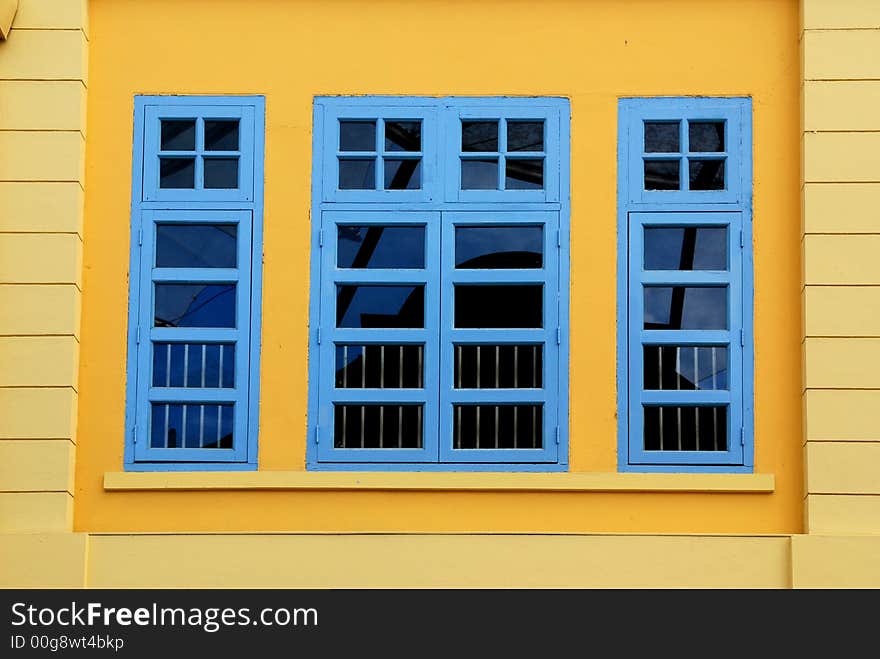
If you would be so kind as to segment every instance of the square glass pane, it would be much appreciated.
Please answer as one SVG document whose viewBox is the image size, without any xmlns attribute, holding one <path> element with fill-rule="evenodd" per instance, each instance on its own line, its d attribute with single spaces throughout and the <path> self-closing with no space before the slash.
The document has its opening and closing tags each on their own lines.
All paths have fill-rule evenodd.
<svg viewBox="0 0 880 659">
<path fill-rule="evenodd" d="M 339 158 L 339 190 L 352 189 L 375 189 L 376 185 L 375 172 L 375 159 L 351 159 Z"/>
<path fill-rule="evenodd" d="M 455 230 L 455 267 L 480 269 L 489 268 L 540 268 L 543 264 L 543 226 L 457 226 Z"/>
<path fill-rule="evenodd" d="M 728 329 L 727 302 L 727 287 L 658 286 L 644 287 L 644 330 L 692 330 Z"/>
<path fill-rule="evenodd" d="M 237 264 L 237 225 L 231 224 L 159 224 L 156 228 L 156 268 L 235 268 Z"/>
<path fill-rule="evenodd" d="M 498 189 L 498 159 L 462 159 L 461 164 L 461 189 L 493 190 Z"/>
<path fill-rule="evenodd" d="M 498 120 L 495 121 L 462 121 L 462 152 L 498 152 Z"/>
<path fill-rule="evenodd" d="M 690 190 L 725 190 L 725 162 L 723 159 L 711 160 L 700 160 L 690 159 L 689 164 L 689 186 Z"/>
<path fill-rule="evenodd" d="M 646 121 L 644 124 L 644 140 L 645 152 L 652 153 L 675 153 L 680 151 L 680 122 L 656 122 Z"/>
<path fill-rule="evenodd" d="M 644 186 L 645 190 L 680 190 L 680 162 L 677 158 L 670 160 L 644 160 Z"/>
<path fill-rule="evenodd" d="M 543 167 L 544 163 L 543 159 L 530 159 L 512 158 L 508 157 L 505 162 L 505 188 L 509 190 L 538 190 L 543 189 Z"/>
<path fill-rule="evenodd" d="M 152 387 L 218 388 L 235 388 L 235 343 L 206 344 L 202 343 L 170 343 L 158 342 L 153 344 L 153 368 Z"/>
<path fill-rule="evenodd" d="M 206 157 L 203 162 L 204 166 L 204 187 L 207 189 L 235 189 L 239 187 L 238 177 L 239 171 L 238 162 L 238 158 L 226 158 Z"/>
<path fill-rule="evenodd" d="M 728 389 L 728 346 L 645 345 L 643 351 L 644 389 L 655 390 L 715 391 Z"/>
<path fill-rule="evenodd" d="M 421 158 L 403 159 L 399 160 L 389 159 L 384 159 L 384 187 L 388 190 L 412 190 L 421 188 Z"/>
<path fill-rule="evenodd" d="M 644 270 L 710 270 L 723 271 L 728 269 L 727 246 L 727 227 L 645 227 L 644 232 Z"/>
<path fill-rule="evenodd" d="M 727 405 L 699 406 L 667 406 L 644 406 L 644 449 L 650 451 L 727 451 Z"/>
<path fill-rule="evenodd" d="M 160 157 L 159 187 L 163 189 L 193 189 L 195 186 L 195 158 L 182 158 Z"/>
<path fill-rule="evenodd" d="M 527 388 L 538 389 L 542 387 L 543 345 L 504 345 L 456 345 L 454 356 L 454 387 L 460 389 L 520 389 Z"/>
<path fill-rule="evenodd" d="M 156 283 L 155 288 L 155 327 L 177 327 L 230 328 L 235 327 L 236 291 L 236 284 L 202 284 L 198 283 L 174 284 Z"/>
<path fill-rule="evenodd" d="M 337 268 L 425 268 L 425 227 L 417 227 L 390 225 L 374 225 L 360 226 L 338 225 L 337 230 Z"/>
<path fill-rule="evenodd" d="M 712 122 L 689 122 L 689 148 L 690 152 L 723 152 L 725 149 L 725 125 L 723 121 L 716 121 Z"/>
<path fill-rule="evenodd" d="M 458 328 L 539 328 L 543 326 L 543 285 L 519 284 L 517 285 L 455 285 L 454 290 L 454 326 Z"/>
<path fill-rule="evenodd" d="M 527 404 L 507 404 L 503 405 L 453 405 L 454 449 L 540 449 L 543 445 L 543 409 L 541 405 Z"/>
<path fill-rule="evenodd" d="M 385 136 L 384 147 L 386 151 L 395 151 L 416 152 L 421 151 L 421 121 L 393 121 L 387 120 L 384 122 L 385 128 Z"/>
<path fill-rule="evenodd" d="M 362 345 L 336 344 L 336 368 L 335 387 L 349 389 L 377 388 L 381 389 L 424 388 L 424 345 L 398 345 L 376 344 Z"/>
<path fill-rule="evenodd" d="M 424 328 L 424 286 L 366 285 L 336 285 L 336 326 L 340 328 Z"/>
<path fill-rule="evenodd" d="M 544 150 L 544 121 L 516 121 L 508 120 L 507 125 L 507 151 L 528 151 L 539 152 Z"/>
<path fill-rule="evenodd" d="M 423 406 L 416 404 L 401 405 L 389 404 L 336 404 L 334 408 L 334 447 L 340 449 L 418 449 L 423 447 Z"/>
<path fill-rule="evenodd" d="M 239 120 L 206 120 L 204 121 L 205 139 L 205 151 L 237 151 L 239 148 Z"/>
<path fill-rule="evenodd" d="M 166 119 L 161 121 L 160 136 L 160 149 L 163 151 L 195 151 L 195 120 L 191 119 L 177 120 Z"/>
<path fill-rule="evenodd" d="M 364 121 L 341 120 L 339 123 L 340 133 L 340 151 L 359 151 L 363 152 L 376 151 L 376 120 Z"/>
</svg>

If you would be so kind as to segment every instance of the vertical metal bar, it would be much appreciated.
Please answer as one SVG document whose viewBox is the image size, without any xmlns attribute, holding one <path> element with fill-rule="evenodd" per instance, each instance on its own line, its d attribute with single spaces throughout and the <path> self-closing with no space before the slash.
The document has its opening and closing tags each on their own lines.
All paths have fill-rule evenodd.
<svg viewBox="0 0 880 659">
<path fill-rule="evenodd" d="M 657 407 L 659 416 L 659 430 L 660 450 L 664 450 L 664 429 L 663 416 L 664 408 L 662 405 Z"/>
<path fill-rule="evenodd" d="M 711 351 L 711 357 L 712 379 L 712 389 L 717 391 L 717 375 L 716 352 L 716 346 L 712 346 Z"/>
<path fill-rule="evenodd" d="M 698 352 L 699 348 L 695 345 L 693 348 L 694 374 L 694 381 L 695 389 L 703 389 L 700 385 L 700 381 L 699 360 Z"/>
<path fill-rule="evenodd" d="M 457 374 L 457 388 L 462 388 L 462 345 L 455 345 L 456 354 Z"/>
<path fill-rule="evenodd" d="M 188 373 L 189 351 L 189 345 L 187 342 L 184 346 L 184 362 L 183 383 L 183 387 L 188 387 Z"/>
<path fill-rule="evenodd" d="M 518 412 L 519 406 L 514 404 L 513 409 L 513 444 L 514 448 L 519 448 L 518 439 Z"/>
<path fill-rule="evenodd" d="M 404 346 L 400 344 L 399 349 L 399 365 L 398 384 L 399 388 L 403 388 L 404 358 Z"/>
<path fill-rule="evenodd" d="M 403 405 L 398 406 L 398 448 L 403 448 L 402 430 L 403 422 Z"/>
<path fill-rule="evenodd" d="M 418 432 L 417 436 L 418 440 L 417 446 L 421 448 L 423 445 L 423 437 L 422 418 L 423 410 L 420 404 L 417 408 L 417 414 Z"/>
<path fill-rule="evenodd" d="M 380 448 L 384 448 L 384 412 L 385 406 L 380 404 L 379 436 L 379 442 Z"/>
<path fill-rule="evenodd" d="M 476 348 L 476 388 L 481 388 L 481 379 L 480 375 L 481 365 L 481 346 L 477 345 Z"/>
<path fill-rule="evenodd" d="M 380 349 L 380 388 L 385 388 L 384 382 L 385 378 L 385 346 L 381 344 Z"/>
<path fill-rule="evenodd" d="M 348 448 L 347 435 L 347 413 L 348 405 L 342 405 L 342 448 Z"/>
<path fill-rule="evenodd" d="M 495 387 L 496 389 L 500 388 L 500 346 L 496 344 L 495 349 Z"/>
<path fill-rule="evenodd" d="M 419 388 L 424 388 L 424 383 L 423 360 L 424 347 L 423 345 L 418 345 L 418 378 Z"/>
<path fill-rule="evenodd" d="M 481 406 L 477 404 L 476 409 L 476 420 L 475 424 L 476 430 L 476 442 L 475 447 L 480 449 L 480 424 Z"/>
<path fill-rule="evenodd" d="M 343 388 L 347 388 L 348 372 L 348 367 L 349 363 L 348 356 L 348 344 L 343 345 Z"/>
<path fill-rule="evenodd" d="M 360 439 L 360 447 L 364 449 L 365 421 L 365 410 L 366 406 L 362 404 L 361 406 L 361 416 Z"/>
<path fill-rule="evenodd" d="M 217 409 L 217 436 L 216 438 L 217 442 L 217 446 L 219 449 L 222 435 L 222 414 L 223 406 L 218 404 Z"/>
<path fill-rule="evenodd" d="M 532 347 L 532 388 L 537 388 L 537 356 L 540 346 L 534 345 Z"/>
<path fill-rule="evenodd" d="M 205 388 L 206 384 L 206 354 L 207 344 L 202 344 L 202 351 L 201 374 L 201 388 Z"/>
<path fill-rule="evenodd" d="M 514 388 L 518 388 L 518 350 L 519 346 L 515 345 L 513 348 L 513 354 L 514 358 L 513 360 L 514 364 L 513 375 L 514 381 L 514 385 L 513 383 Z"/>
<path fill-rule="evenodd" d="M 188 405 L 184 404 L 182 407 L 182 424 L 181 433 L 180 448 L 185 448 L 185 444 L 187 425 L 187 411 Z"/>
<path fill-rule="evenodd" d="M 366 367 L 367 361 L 366 363 L 367 350 L 368 346 L 364 345 L 362 348 L 362 367 L 361 388 L 366 388 Z"/>
<path fill-rule="evenodd" d="M 169 428 L 170 405 L 166 403 L 164 407 L 165 407 L 164 431 L 164 447 L 169 448 L 168 444 Z M 170 350 L 170 343 L 169 345 L 169 352 Z"/>
<path fill-rule="evenodd" d="M 662 359 L 663 351 L 663 346 L 657 346 L 658 357 L 659 389 L 662 390 L 663 388 L 663 357 Z"/>
<path fill-rule="evenodd" d="M 171 344 L 169 342 L 166 346 L 166 377 L 165 386 L 170 388 L 171 384 Z"/>
<path fill-rule="evenodd" d="M 535 448 L 538 446 L 537 427 L 536 419 L 537 415 L 537 406 L 533 405 L 531 406 L 532 416 L 532 447 Z"/>
<path fill-rule="evenodd" d="M 500 411 L 498 405 L 495 405 L 494 412 L 494 446 L 496 449 L 499 448 L 499 415 Z"/>
<path fill-rule="evenodd" d="M 712 346 L 711 351 L 712 385 L 712 390 L 717 390 L 717 375 L 716 352 L 716 346 Z M 713 406 L 713 450 L 718 450 L 718 430 L 717 407 Z"/>
<path fill-rule="evenodd" d="M 681 390 L 681 368 L 680 355 L 681 347 L 676 345 L 676 390 Z M 681 450 L 682 447 L 681 442 L 681 405 L 676 406 L 677 422 L 677 450 Z"/>
<path fill-rule="evenodd" d="M 456 415 L 456 448 L 461 448 L 461 415 L 462 407 L 459 405 L 455 407 Z"/>
<path fill-rule="evenodd" d="M 223 388 L 223 376 L 224 354 L 224 344 L 220 344 L 219 349 L 219 369 L 218 384 L 219 388 Z"/>
<path fill-rule="evenodd" d="M 200 420 L 199 443 L 200 448 L 204 447 L 204 435 L 205 413 L 205 406 L 203 403 L 200 407 Z"/>
</svg>

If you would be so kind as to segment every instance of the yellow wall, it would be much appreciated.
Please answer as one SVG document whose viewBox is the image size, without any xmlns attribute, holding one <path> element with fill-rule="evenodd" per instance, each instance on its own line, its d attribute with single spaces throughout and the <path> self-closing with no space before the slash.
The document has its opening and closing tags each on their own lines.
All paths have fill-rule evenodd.
<svg viewBox="0 0 880 659">
<path fill-rule="evenodd" d="M 799 314 L 798 121 L 798 7 L 793 0 L 648 1 L 447 2 L 284 2 L 169 0 L 92 0 L 91 6 L 82 333 L 75 529 L 86 531 L 260 530 L 317 531 L 432 531 L 797 533 L 801 528 L 802 486 Z M 571 332 L 570 391 L 571 471 L 612 472 L 616 470 L 615 334 L 616 330 L 616 98 L 628 95 L 750 95 L 754 98 L 756 319 L 756 471 L 777 475 L 773 494 L 708 493 L 308 491 L 202 492 L 104 491 L 103 473 L 122 469 L 129 219 L 133 95 L 139 93 L 265 94 L 267 111 L 260 459 L 260 470 L 304 470 L 306 436 L 309 207 L 312 97 L 317 94 L 564 95 L 572 102 Z"/>
</svg>

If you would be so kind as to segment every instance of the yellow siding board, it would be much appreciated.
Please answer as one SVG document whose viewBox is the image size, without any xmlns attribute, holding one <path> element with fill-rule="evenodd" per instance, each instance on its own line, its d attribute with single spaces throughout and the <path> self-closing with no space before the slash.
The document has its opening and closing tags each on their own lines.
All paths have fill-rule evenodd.
<svg viewBox="0 0 880 659">
<path fill-rule="evenodd" d="M 812 494 L 807 497 L 808 523 L 808 534 L 880 534 L 880 496 L 868 495 L 830 495 Z"/>
<path fill-rule="evenodd" d="M 84 179 L 84 137 L 77 129 L 76 131 L 0 131 L 0 152 L 4 156 L 0 161 L 0 180 L 9 181 L 65 181 L 82 183 Z"/>
<path fill-rule="evenodd" d="M 880 183 L 852 183 L 850 184 L 808 184 L 804 186 L 804 229 L 806 233 L 880 233 Z"/>
<path fill-rule="evenodd" d="M 807 441 L 829 440 L 852 441 L 880 441 L 880 425 L 877 421 L 876 411 L 880 408 L 880 390 L 808 390 L 805 395 L 806 409 L 805 426 Z"/>
<path fill-rule="evenodd" d="M 801 535 L 791 537 L 792 586 L 796 588 L 880 588 L 880 537 L 839 537 L 805 536 Z"/>
<path fill-rule="evenodd" d="M 78 182 L 0 182 L 0 199 L 2 199 L 2 212 L 0 212 L 0 232 L 63 232 L 82 233 L 83 199 L 83 189 Z"/>
<path fill-rule="evenodd" d="M 88 58 L 87 51 L 87 42 L 84 33 L 78 30 L 16 30 L 14 27 L 10 38 L 0 46 L 0 79 L 25 80 L 78 80 L 87 81 Z"/>
<path fill-rule="evenodd" d="M 866 285 L 880 284 L 880 235 L 807 235 L 804 239 L 804 255 L 805 285 L 839 284 Z"/>
<path fill-rule="evenodd" d="M 803 72 L 805 80 L 870 79 L 880 79 L 880 60 L 877 56 L 880 51 L 880 30 L 833 30 L 829 31 L 806 31 L 803 36 L 804 52 Z"/>
<path fill-rule="evenodd" d="M 0 81 L 0 130 L 73 130 L 85 133 L 86 90 L 79 81 Z"/>
<path fill-rule="evenodd" d="M 880 443 L 864 442 L 808 442 L 806 449 L 807 461 L 807 490 L 809 494 L 880 494 Z M 865 416 L 873 416 L 876 410 L 864 410 Z"/>
<path fill-rule="evenodd" d="M 87 0 L 19 0 L 19 7 L 14 24 L 14 28 L 47 29 L 83 29 L 87 27 Z"/>
<path fill-rule="evenodd" d="M 61 284 L 66 283 L 81 285 L 82 242 L 76 234 L 0 234 L 0 284 L 29 283 Z"/>
<path fill-rule="evenodd" d="M 805 133 L 804 138 L 804 182 L 880 182 L 880 133 Z"/>
<path fill-rule="evenodd" d="M 880 338 L 814 338 L 808 337 L 805 341 L 805 379 L 807 388 L 822 388 L 841 389 L 858 388 L 871 389 L 880 388 L 880 371 L 877 367 L 880 362 Z"/>
<path fill-rule="evenodd" d="M 0 40 L 5 39 L 9 33 L 13 19 L 17 10 L 18 0 L 0 0 Z"/>
<path fill-rule="evenodd" d="M 789 538 L 768 537 L 460 535 L 97 535 L 90 537 L 87 574 L 89 587 L 130 587 L 153 586 L 180 587 L 328 587 L 332 588 L 463 587 L 538 587 L 561 588 L 594 587 L 787 587 L 790 581 Z M 154 561 L 156 556 L 175 555 L 175 561 Z"/>
<path fill-rule="evenodd" d="M 73 496 L 66 492 L 40 492 L 6 493 L 0 492 L 0 532 L 9 533 L 58 532 L 70 531 L 72 527 Z"/>
<path fill-rule="evenodd" d="M 880 336 L 880 286 L 806 286 L 805 293 L 806 336 L 837 336 L 876 337 Z"/>
<path fill-rule="evenodd" d="M 77 407 L 77 394 L 71 387 L 60 388 L 0 388 L 0 439 L 75 439 L 75 427 Z"/>
<path fill-rule="evenodd" d="M 46 335 L 67 334 L 79 337 L 81 292 L 74 284 L 48 285 L 10 285 L 0 284 L 0 335 Z"/>
<path fill-rule="evenodd" d="M 803 25 L 804 29 L 875 28 L 880 27 L 880 5 L 874 0 L 801 0 Z"/>
<path fill-rule="evenodd" d="M 880 81 L 805 81 L 804 86 L 804 131 L 863 131 L 880 130 Z"/>
<path fill-rule="evenodd" d="M 70 386 L 76 388 L 78 360 L 78 342 L 72 337 L 0 337 L 0 386 Z"/>
<path fill-rule="evenodd" d="M 69 440 L 0 440 L 0 492 L 53 492 L 66 491 L 73 494 L 73 474 L 74 446 Z"/>
<path fill-rule="evenodd" d="M 0 534 L 0 588 L 82 588 L 85 584 L 85 570 L 88 538 L 86 534 L 63 533 Z"/>
</svg>

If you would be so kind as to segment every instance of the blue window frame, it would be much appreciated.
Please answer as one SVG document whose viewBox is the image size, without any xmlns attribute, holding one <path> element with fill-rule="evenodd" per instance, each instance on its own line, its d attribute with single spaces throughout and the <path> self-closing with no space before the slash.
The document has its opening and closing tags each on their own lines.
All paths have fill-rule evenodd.
<svg viewBox="0 0 880 659">
<path fill-rule="evenodd" d="M 313 245 L 311 301 L 310 386 L 308 468 L 356 470 L 561 470 L 567 467 L 567 450 L 568 190 L 568 103 L 564 99 L 316 97 L 313 166 Z M 480 187 L 470 187 L 463 161 L 485 160 Z M 412 163 L 401 174 L 400 160 Z M 346 169 L 348 161 L 367 164 Z"/>
<path fill-rule="evenodd" d="M 128 470 L 256 469 L 262 233 L 262 174 L 264 102 L 262 97 L 136 96 L 135 101 L 125 465 Z"/>
<path fill-rule="evenodd" d="M 619 100 L 618 353 L 619 469 L 625 471 L 704 471 L 749 472 L 753 467 L 753 387 L 751 211 L 751 103 L 749 98 L 632 98 Z"/>
</svg>

